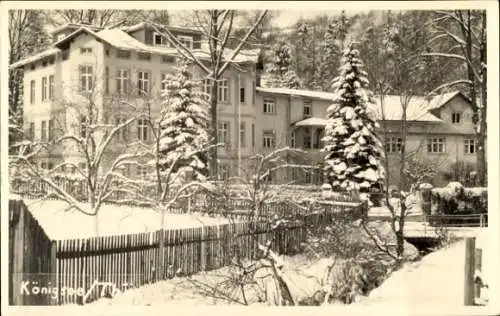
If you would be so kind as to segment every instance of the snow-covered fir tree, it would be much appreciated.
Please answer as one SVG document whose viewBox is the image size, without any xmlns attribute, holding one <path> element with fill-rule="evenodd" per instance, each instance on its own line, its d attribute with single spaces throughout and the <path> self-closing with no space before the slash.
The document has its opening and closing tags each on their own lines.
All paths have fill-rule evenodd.
<svg viewBox="0 0 500 316">
<path fill-rule="evenodd" d="M 210 144 L 209 133 L 209 125 L 210 119 L 208 111 L 209 105 L 206 96 L 197 90 L 199 84 L 192 80 L 188 62 L 182 61 L 175 75 L 168 75 L 164 81 L 165 89 L 162 95 L 163 103 L 160 127 L 160 144 L 159 149 L 161 158 L 160 163 L 163 170 L 172 169 L 173 173 L 181 177 L 175 177 L 180 181 L 186 177 L 201 181 L 205 180 L 208 174 L 208 157 L 205 151 L 191 156 L 191 153 L 207 148 Z M 176 165 L 172 166 L 177 159 Z"/>
<path fill-rule="evenodd" d="M 271 87 L 298 89 L 301 87 L 301 82 L 297 75 L 291 68 L 291 63 L 292 59 L 291 50 L 288 44 L 284 42 L 279 42 L 274 48 L 272 59 L 272 63 L 269 64 L 267 68 L 267 72 L 269 75 L 269 79 L 267 85 Z"/>
<path fill-rule="evenodd" d="M 368 85 L 367 74 L 363 69 L 363 64 L 359 57 L 359 52 L 351 45 L 343 52 L 342 65 L 339 70 L 339 75 L 334 81 L 335 96 L 332 104 L 327 111 L 328 122 L 325 129 L 324 145 L 325 159 L 325 176 L 334 191 L 358 190 L 365 193 L 371 188 L 378 187 L 383 183 L 384 171 L 382 160 L 384 156 L 382 144 L 374 129 L 378 126 L 373 108 L 369 105 L 372 101 L 370 91 L 367 89 Z"/>
</svg>

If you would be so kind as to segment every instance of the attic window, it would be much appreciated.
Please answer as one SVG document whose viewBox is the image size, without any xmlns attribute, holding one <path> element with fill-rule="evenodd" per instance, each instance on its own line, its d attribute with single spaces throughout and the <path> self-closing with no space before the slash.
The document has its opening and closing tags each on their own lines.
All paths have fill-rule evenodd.
<svg viewBox="0 0 500 316">
<path fill-rule="evenodd" d="M 80 53 L 83 54 L 91 54 L 92 52 L 92 48 L 88 47 L 81 47 L 80 49 Z"/>
<path fill-rule="evenodd" d="M 130 51 L 120 50 L 118 51 L 117 52 L 117 57 L 120 58 L 125 59 L 129 59 L 131 57 L 131 53 Z"/>
<path fill-rule="evenodd" d="M 141 60 L 146 61 L 150 61 L 151 59 L 151 54 L 147 53 L 138 53 L 138 59 Z"/>
<path fill-rule="evenodd" d="M 174 63 L 175 61 L 175 57 L 173 56 L 162 56 L 162 63 Z"/>
<path fill-rule="evenodd" d="M 455 124 L 460 124 L 461 122 L 461 113 L 457 112 L 453 113 L 452 114 L 452 123 Z"/>
<path fill-rule="evenodd" d="M 30 68 L 32 69 L 30 70 L 35 70 L 36 66 L 36 63 L 32 63 Z"/>
<path fill-rule="evenodd" d="M 155 46 L 168 46 L 168 42 L 164 36 L 160 34 L 155 32 L 154 34 L 153 32 L 153 42 Z"/>
</svg>

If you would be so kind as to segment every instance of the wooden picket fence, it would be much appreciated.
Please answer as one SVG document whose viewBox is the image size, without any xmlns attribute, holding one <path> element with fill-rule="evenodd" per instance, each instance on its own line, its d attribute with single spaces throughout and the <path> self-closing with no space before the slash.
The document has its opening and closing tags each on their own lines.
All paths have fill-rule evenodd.
<svg viewBox="0 0 500 316">
<path fill-rule="evenodd" d="M 268 241 L 272 241 L 272 249 L 281 254 L 293 255 L 300 252 L 309 226 L 325 225 L 340 216 L 359 217 L 366 213 L 366 204 L 333 208 L 301 215 L 298 219 L 276 229 L 272 229 L 272 223 L 268 221 L 255 223 L 241 222 L 185 229 L 161 230 L 155 232 L 79 239 L 50 241 L 22 201 L 11 201 L 9 207 L 11 214 L 19 213 L 26 219 L 22 227 L 13 224 L 15 233 L 10 240 L 11 248 L 22 249 L 31 255 L 19 259 L 19 251 L 11 253 L 12 264 L 10 276 L 13 291 L 10 292 L 11 304 L 26 305 L 85 304 L 117 291 L 121 291 L 181 275 L 191 275 L 201 271 L 208 271 L 229 265 L 234 256 L 250 259 L 256 254 L 259 243 L 264 244 Z M 30 295 L 24 295 L 18 290 L 22 281 L 30 281 L 36 279 L 40 294 L 30 289 Z M 30 238 L 20 241 L 14 235 L 23 233 Z M 39 232 L 31 237 L 30 232 Z M 39 240 L 37 245 L 33 240 Z"/>
</svg>

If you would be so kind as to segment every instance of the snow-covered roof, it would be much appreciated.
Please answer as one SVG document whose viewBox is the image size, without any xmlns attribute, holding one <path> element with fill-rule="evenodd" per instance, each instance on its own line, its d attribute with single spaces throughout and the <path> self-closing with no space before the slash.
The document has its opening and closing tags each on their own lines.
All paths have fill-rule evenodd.
<svg viewBox="0 0 500 316">
<path fill-rule="evenodd" d="M 325 100 L 331 100 L 336 96 L 332 93 L 319 91 L 307 90 L 292 89 L 286 88 L 271 88 L 257 87 L 256 89 L 258 92 L 276 94 L 307 97 Z"/>
<path fill-rule="evenodd" d="M 18 61 L 10 65 L 9 68 L 11 69 L 15 68 L 20 67 L 33 62 L 56 54 L 60 51 L 58 48 L 52 47 L 34 55 Z"/>
<path fill-rule="evenodd" d="M 201 34 L 203 33 L 199 30 L 193 27 L 188 27 L 174 26 L 168 25 L 168 30 L 172 31 L 187 32 L 197 34 Z M 123 27 L 123 30 L 127 32 L 133 32 L 141 29 L 145 27 L 151 25 L 147 22 L 140 22 L 140 23 L 127 27 Z"/>
<path fill-rule="evenodd" d="M 80 28 L 60 40 L 55 42 L 53 45 L 58 48 L 60 48 L 67 44 L 74 38 L 82 33 L 86 33 L 106 42 L 107 42 L 107 40 L 103 38 L 97 33 L 90 29 L 86 27 L 80 27 Z"/>
<path fill-rule="evenodd" d="M 327 125 L 328 120 L 324 118 L 311 117 L 294 123 L 293 125 L 297 127 L 306 126 L 319 126 L 323 127 Z"/>
<path fill-rule="evenodd" d="M 434 96 L 430 99 L 423 97 L 412 97 L 406 110 L 407 120 L 411 121 L 434 122 L 441 122 L 443 121 L 428 111 L 442 107 L 457 95 L 462 95 L 460 91 L 455 91 Z M 374 98 L 375 103 L 373 109 L 377 115 L 379 120 L 383 119 L 388 120 L 394 120 L 398 121 L 402 119 L 403 111 L 401 105 L 401 100 L 400 96 L 393 95 L 389 95 L 384 97 L 384 104 L 382 108 L 379 98 Z M 277 94 L 324 100 L 331 100 L 335 97 L 335 93 L 307 90 L 303 90 L 283 88 L 271 88 L 257 87 L 256 91 L 263 93 Z"/>
<path fill-rule="evenodd" d="M 148 45 L 134 38 L 119 28 L 107 29 L 97 32 L 95 32 L 85 27 L 81 27 L 64 38 L 54 43 L 52 47 L 36 55 L 24 59 L 10 65 L 10 68 L 17 68 L 51 55 L 57 53 L 75 37 L 82 33 L 86 33 L 93 36 L 110 45 L 119 49 L 153 53 L 155 54 L 174 55 L 179 54 L 176 48 L 153 46 Z M 237 63 L 243 63 L 248 62 L 253 63 L 257 63 L 259 58 L 260 52 L 259 48 L 251 50 L 241 50 L 233 61 Z M 202 59 L 210 59 L 210 52 L 201 50 L 193 50 L 192 52 L 195 57 Z M 230 58 L 235 50 L 228 49 L 224 51 L 224 58 Z"/>
<path fill-rule="evenodd" d="M 50 31 L 51 34 L 55 34 L 55 33 L 59 32 L 68 28 L 78 28 L 85 27 L 92 30 L 96 30 L 95 31 L 103 29 L 104 28 L 99 26 L 81 23 L 68 23 L 63 25 L 62 25 Z"/>
</svg>

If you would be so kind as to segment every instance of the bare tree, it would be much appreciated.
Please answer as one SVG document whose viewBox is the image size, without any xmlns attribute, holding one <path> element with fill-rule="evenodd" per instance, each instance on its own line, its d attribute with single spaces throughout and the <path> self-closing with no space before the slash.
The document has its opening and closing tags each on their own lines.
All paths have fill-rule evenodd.
<svg viewBox="0 0 500 316">
<path fill-rule="evenodd" d="M 84 9 L 80 10 L 71 9 L 67 10 L 50 10 L 44 11 L 47 22 L 54 26 L 58 26 L 62 24 L 70 23 L 96 25 L 94 26 L 104 27 L 109 26 L 114 23 L 119 19 L 123 19 L 120 15 L 120 10 L 107 10 Z"/>
<path fill-rule="evenodd" d="M 229 52 L 226 49 L 233 30 L 233 25 L 235 14 L 235 10 L 208 10 L 204 11 L 193 11 L 197 21 L 197 26 L 201 31 L 207 40 L 209 48 L 209 66 L 200 58 L 195 56 L 192 51 L 179 41 L 168 29 L 150 20 L 156 32 L 165 36 L 168 40 L 178 51 L 181 55 L 191 61 L 203 71 L 211 82 L 210 109 L 213 145 L 218 143 L 217 126 L 218 81 L 231 64 L 236 67 L 234 61 L 249 38 L 254 32 L 266 15 L 267 10 L 263 11 L 255 22 L 240 41 L 239 45 L 233 50 Z M 211 164 L 210 169 L 214 178 L 218 174 L 217 155 L 217 148 L 213 147 L 210 153 L 211 159 Z"/>
<path fill-rule="evenodd" d="M 384 28 L 375 29 L 371 28 L 363 44 L 364 52 L 371 60 L 366 66 L 372 86 L 380 107 L 382 134 L 384 142 L 385 166 L 386 171 L 384 200 L 391 216 L 390 221 L 391 228 L 396 237 L 396 247 L 395 251 L 380 242 L 380 238 L 364 222 L 364 228 L 380 249 L 385 251 L 398 261 L 403 259 L 404 245 L 404 231 L 405 221 L 410 209 L 416 204 L 412 196 L 418 187 L 418 183 L 409 183 L 405 173 L 408 171 L 408 159 L 421 149 L 419 148 L 413 151 L 407 147 L 407 142 L 411 123 L 408 112 L 410 104 L 415 97 L 423 95 L 428 91 L 438 75 L 427 72 L 429 66 L 421 55 L 428 33 L 424 22 L 427 18 L 424 13 L 407 13 L 391 14 L 389 11 Z M 388 146 L 390 136 L 398 137 L 401 141 L 396 150 L 396 156 L 399 162 L 398 167 L 399 179 L 397 185 L 399 191 L 397 197 L 391 199 L 391 193 L 387 190 L 390 183 L 390 166 Z M 389 93 L 399 96 L 398 133 L 390 133 L 389 128 L 386 100 Z M 372 43 L 372 48 L 366 43 Z M 409 188 L 411 193 L 406 192 Z"/>
<path fill-rule="evenodd" d="M 432 43 L 440 42 L 445 44 L 442 51 L 425 53 L 424 55 L 443 59 L 459 61 L 465 65 L 466 72 L 461 79 L 446 83 L 435 88 L 436 92 L 451 87 L 459 85 L 466 85 L 469 91 L 469 95 L 473 109 L 473 123 L 477 126 L 476 130 L 477 142 L 477 163 L 478 179 L 481 185 L 486 186 L 487 180 L 486 176 L 487 172 L 486 156 L 485 152 L 487 125 L 487 64 L 486 55 L 487 51 L 486 16 L 486 10 L 457 10 L 453 11 L 437 11 L 436 16 L 432 24 L 435 30 L 435 36 L 428 41 Z"/>
<path fill-rule="evenodd" d="M 77 96 L 76 101 L 62 100 L 58 120 L 60 127 L 57 131 L 49 131 L 39 139 L 19 144 L 20 150 L 16 155 L 12 155 L 9 160 L 11 167 L 16 169 L 18 175 L 31 177 L 44 182 L 49 187 L 46 198 L 53 196 L 67 203 L 68 209 L 75 209 L 83 214 L 95 217 L 96 233 L 99 234 L 98 221 L 98 213 L 104 203 L 112 199 L 114 194 L 120 192 L 125 192 L 135 195 L 138 191 L 136 182 L 124 176 L 120 169 L 124 166 L 133 162 L 145 154 L 140 151 L 121 154 L 116 157 L 110 151 L 115 144 L 115 136 L 125 129 L 137 119 L 134 115 L 116 124 L 107 122 L 105 110 L 113 102 L 120 102 L 112 99 L 99 98 L 103 93 L 103 80 L 94 80 L 101 78 L 102 71 L 93 66 L 91 75 L 74 86 L 67 87 Z M 59 150 L 71 151 L 77 154 L 82 162 L 78 164 L 66 159 L 51 169 L 40 168 L 38 161 L 51 154 L 54 150 Z M 81 197 L 60 184 L 55 178 L 60 177 L 69 177 L 67 169 L 72 169 L 73 176 L 85 186 L 86 204 L 82 204 Z M 130 113 L 134 113 L 134 109 L 130 109 Z"/>
</svg>

